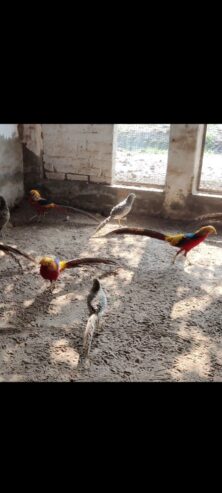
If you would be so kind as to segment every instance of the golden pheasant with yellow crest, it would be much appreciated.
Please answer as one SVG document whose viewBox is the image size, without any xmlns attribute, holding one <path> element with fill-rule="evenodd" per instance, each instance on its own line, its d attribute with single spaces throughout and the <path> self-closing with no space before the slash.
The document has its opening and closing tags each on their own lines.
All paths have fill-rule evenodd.
<svg viewBox="0 0 222 493">
<path fill-rule="evenodd" d="M 210 226 L 204 226 L 199 229 L 193 233 L 181 233 L 173 235 L 167 235 L 160 232 L 155 231 L 143 228 L 123 228 L 117 229 L 108 233 L 104 236 L 106 237 L 114 235 L 123 235 L 128 234 L 146 236 L 160 240 L 165 241 L 169 243 L 173 246 L 179 248 L 179 250 L 176 254 L 174 260 L 175 261 L 177 254 L 182 253 L 186 257 L 188 252 L 202 242 L 211 234 L 217 234 L 216 230 L 213 226 L 209 225 Z"/>
<path fill-rule="evenodd" d="M 58 211 L 65 212 L 72 212 L 79 213 L 91 219 L 92 219 L 98 223 L 99 221 L 94 215 L 80 209 L 74 207 L 63 205 L 57 204 L 50 200 L 42 197 L 39 191 L 34 189 L 29 192 L 29 201 L 32 207 L 36 210 L 37 214 L 31 218 L 31 220 L 38 216 L 43 215 L 44 215 L 51 210 L 54 209 Z"/>
</svg>

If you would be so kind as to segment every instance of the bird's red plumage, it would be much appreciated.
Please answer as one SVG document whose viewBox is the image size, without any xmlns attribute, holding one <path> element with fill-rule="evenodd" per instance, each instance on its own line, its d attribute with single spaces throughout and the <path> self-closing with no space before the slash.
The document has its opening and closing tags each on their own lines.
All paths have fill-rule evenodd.
<svg viewBox="0 0 222 493">
<path fill-rule="evenodd" d="M 197 238 L 184 238 L 184 239 L 181 245 L 175 245 L 176 247 L 180 247 L 181 251 L 185 251 L 187 253 L 193 248 L 205 240 L 208 235 L 208 234 L 200 236 Z"/>
<path fill-rule="evenodd" d="M 49 270 L 48 266 L 42 265 L 41 265 L 40 269 L 40 273 L 43 278 L 52 282 L 57 280 L 59 276 L 59 269 L 57 270 Z"/>
</svg>

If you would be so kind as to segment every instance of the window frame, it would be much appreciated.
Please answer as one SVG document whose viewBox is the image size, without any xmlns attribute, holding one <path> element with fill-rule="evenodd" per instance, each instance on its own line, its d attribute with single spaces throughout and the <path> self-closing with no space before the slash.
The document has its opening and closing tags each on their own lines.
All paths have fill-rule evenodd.
<svg viewBox="0 0 222 493">
<path fill-rule="evenodd" d="M 202 141 L 202 146 L 201 150 L 200 161 L 198 170 L 197 181 L 197 192 L 200 193 L 206 193 L 210 195 L 213 195 L 222 196 L 222 194 L 221 190 L 205 188 L 200 186 L 202 170 L 203 166 L 204 153 L 206 138 L 208 124 L 204 124 L 204 131 Z M 222 160 L 222 155 L 221 158 Z"/>
<path fill-rule="evenodd" d="M 114 124 L 113 138 L 112 167 L 112 186 L 122 186 L 131 187 L 139 189 L 145 188 L 148 191 L 154 189 L 158 191 L 164 191 L 166 186 L 167 176 L 168 163 L 170 144 L 170 137 L 171 125 L 173 124 L 168 124 L 170 125 L 169 132 L 169 138 L 167 154 L 167 160 L 166 169 L 165 180 L 164 184 L 158 184 L 143 182 L 127 181 L 119 180 L 115 179 L 115 158 L 116 154 L 117 138 L 117 133 L 118 131 L 116 126 L 120 124 Z"/>
</svg>

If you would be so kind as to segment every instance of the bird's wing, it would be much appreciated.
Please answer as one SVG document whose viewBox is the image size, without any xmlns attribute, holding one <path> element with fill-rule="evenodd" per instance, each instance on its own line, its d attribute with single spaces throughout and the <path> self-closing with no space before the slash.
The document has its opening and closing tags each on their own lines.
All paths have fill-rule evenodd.
<svg viewBox="0 0 222 493">
<path fill-rule="evenodd" d="M 167 235 L 166 237 L 166 241 L 167 241 L 173 246 L 179 246 L 181 242 L 181 241 L 185 239 L 187 235 L 182 234 L 179 234 L 175 235 Z"/>
<path fill-rule="evenodd" d="M 121 213 L 122 213 L 123 209 L 126 204 L 126 201 L 125 200 L 121 202 L 120 203 L 113 207 L 110 213 L 110 216 L 113 217 L 117 214 L 117 215 Z"/>
<path fill-rule="evenodd" d="M 107 305 L 107 299 L 104 291 L 102 290 L 104 289 L 100 289 L 98 293 L 96 295 L 91 302 L 91 306 L 93 309 L 95 311 L 93 312 L 101 315 L 102 313 L 105 309 Z"/>
<path fill-rule="evenodd" d="M 20 255 L 36 264 L 37 263 L 35 259 L 25 252 L 23 252 L 20 250 L 14 247 L 7 245 L 0 244 L 0 250 L 6 253 L 11 253 L 15 254 Z"/>
<path fill-rule="evenodd" d="M 39 205 L 46 208 L 54 208 L 56 205 L 54 203 L 47 199 L 43 198 L 42 198 L 38 200 L 37 203 Z"/>
<path fill-rule="evenodd" d="M 99 314 L 101 316 L 105 309 L 106 309 L 107 303 L 107 298 L 105 292 L 99 283 L 99 289 L 96 289 L 96 290 L 92 288 L 88 296 L 87 297 L 87 304 L 89 311 L 90 314 L 95 313 Z"/>
</svg>

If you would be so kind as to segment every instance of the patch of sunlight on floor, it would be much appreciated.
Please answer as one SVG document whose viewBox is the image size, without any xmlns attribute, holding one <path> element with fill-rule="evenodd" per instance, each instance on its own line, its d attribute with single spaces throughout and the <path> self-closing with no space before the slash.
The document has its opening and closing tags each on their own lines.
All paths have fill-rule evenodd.
<svg viewBox="0 0 222 493">
<path fill-rule="evenodd" d="M 57 363 L 68 363 L 71 367 L 75 368 L 78 366 L 79 358 L 79 353 L 69 346 L 68 347 L 68 342 L 64 339 L 60 339 L 54 343 L 52 349 L 50 350 L 52 362 Z"/>
<path fill-rule="evenodd" d="M 189 264 L 185 262 L 184 269 L 184 271 L 192 275 L 194 279 L 202 277 L 205 279 L 213 279 L 215 276 L 215 267 L 210 266 L 208 263 L 192 262 L 192 265 L 189 265 Z M 199 256 L 198 259 L 200 258 Z"/>
<path fill-rule="evenodd" d="M 34 298 L 32 299 L 26 300 L 23 302 L 23 306 L 26 308 L 30 307 L 34 302 Z"/>
<path fill-rule="evenodd" d="M 0 375 L 0 382 L 13 382 L 24 381 L 24 377 L 22 377 L 22 376 L 18 374 L 15 374 L 10 377 L 4 377 Z"/>
<path fill-rule="evenodd" d="M 7 378 L 7 381 L 11 382 L 24 381 L 25 379 L 25 377 L 21 375 L 17 374 L 16 374 L 12 375 L 13 376 Z"/>
<path fill-rule="evenodd" d="M 16 314 L 16 310 L 11 309 L 11 310 L 9 309 L 6 313 L 4 310 L 3 316 L 1 321 L 0 319 L 0 327 L 6 327 L 4 326 L 8 323 L 10 323 L 11 319 L 15 318 Z"/>
<path fill-rule="evenodd" d="M 215 297 L 219 297 L 219 295 L 222 295 L 222 281 L 221 279 L 221 283 L 216 285 L 212 287 L 209 287 L 209 289 L 208 294 L 212 296 L 213 298 Z"/>
<path fill-rule="evenodd" d="M 139 242 L 135 236 L 133 237 L 122 237 L 114 238 L 116 237 L 100 239 L 99 238 L 98 245 L 96 243 L 97 239 L 91 239 L 96 241 L 92 243 L 93 251 L 88 249 L 83 251 L 82 257 L 96 255 L 102 257 L 104 256 L 108 258 L 121 257 L 121 259 L 117 259 L 121 265 L 121 260 L 126 260 L 129 264 L 129 266 L 134 267 L 138 266 L 144 253 L 147 248 L 147 242 L 151 239 L 141 237 Z M 110 250 L 109 254 L 101 254 L 101 249 L 102 245 L 107 247 L 107 243 Z M 132 246 L 132 251 L 127 251 L 125 250 L 124 246 Z"/>
<path fill-rule="evenodd" d="M 183 297 L 182 296 L 187 294 L 190 290 L 191 289 L 181 286 L 180 285 L 177 289 L 177 294 L 179 297 Z"/>
<path fill-rule="evenodd" d="M 14 284 L 10 284 L 8 285 L 7 285 L 4 291 L 5 294 L 12 292 L 14 288 Z"/>
<path fill-rule="evenodd" d="M 201 297 L 202 298 L 193 296 L 185 298 L 184 299 L 174 303 L 171 314 L 171 320 L 175 320 L 182 317 L 180 316 L 187 317 L 192 314 L 193 311 L 201 311 L 207 307 L 212 301 L 211 297 L 207 295 L 205 295 Z"/>
<path fill-rule="evenodd" d="M 206 343 L 209 342 L 209 337 L 204 334 L 203 335 L 202 329 L 201 329 L 196 326 L 189 326 L 188 328 L 185 321 L 183 321 L 180 326 L 180 327 L 178 331 L 178 335 L 182 337 L 189 338 L 191 341 L 192 339 L 192 344 L 196 344 L 195 343 L 199 344 L 201 341 Z"/>
<path fill-rule="evenodd" d="M 71 292 L 72 293 L 66 293 L 65 295 L 57 296 L 56 298 L 54 297 L 50 304 L 50 306 L 53 310 L 53 314 L 56 315 L 58 315 L 62 311 L 65 306 L 69 305 L 73 302 L 83 301 L 84 297 L 85 296 L 81 295 L 78 296 Z"/>
<path fill-rule="evenodd" d="M 10 359 L 11 355 L 12 354 L 7 354 L 7 352 L 5 351 L 3 351 L 1 357 L 2 361 L 5 363 L 9 362 L 11 358 Z"/>
<path fill-rule="evenodd" d="M 195 347 L 190 349 L 192 350 L 188 353 L 177 356 L 176 363 L 174 370 L 176 369 L 183 373 L 186 378 L 186 373 L 190 374 L 195 374 L 201 378 L 206 378 L 207 370 L 210 370 L 210 360 L 207 348 L 206 348 L 202 342 L 197 348 L 196 344 Z"/>
</svg>

